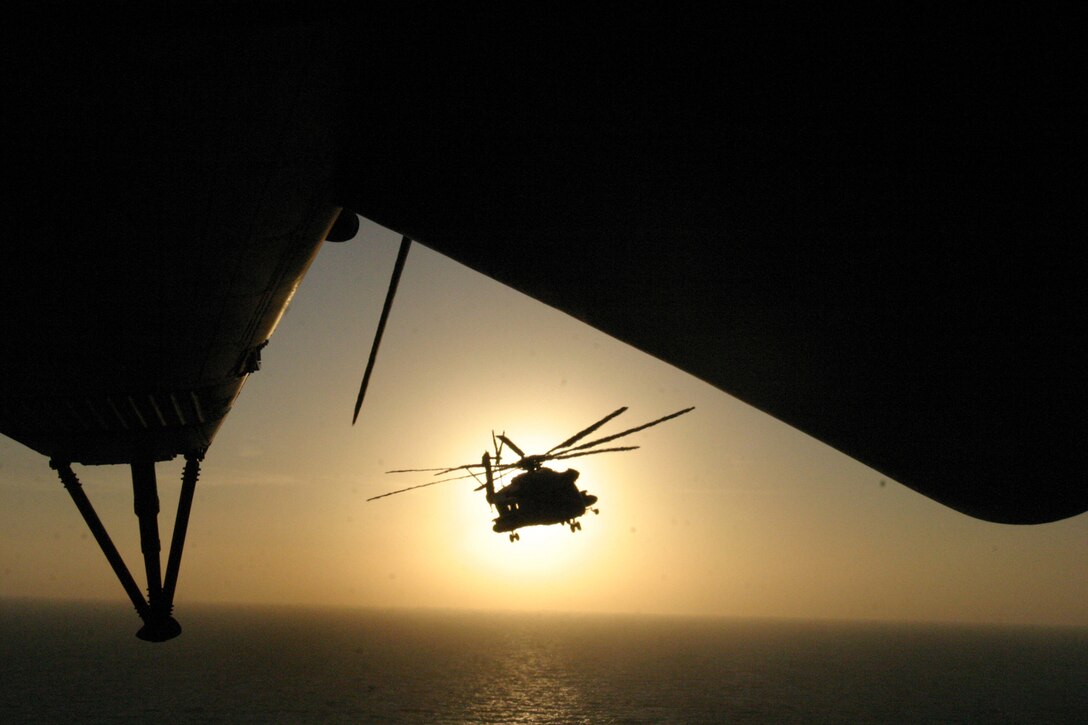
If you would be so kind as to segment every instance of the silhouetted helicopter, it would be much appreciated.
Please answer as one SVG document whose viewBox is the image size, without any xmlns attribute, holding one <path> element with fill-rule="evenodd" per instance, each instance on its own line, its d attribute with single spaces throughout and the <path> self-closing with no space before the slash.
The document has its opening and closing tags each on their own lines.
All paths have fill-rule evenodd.
<svg viewBox="0 0 1088 725">
<path fill-rule="evenodd" d="M 495 457 L 485 451 L 480 462 L 443 468 L 397 469 L 386 473 L 434 472 L 435 476 L 442 476 L 459 471 L 468 471 L 467 475 L 446 478 L 393 491 L 366 499 L 369 501 L 441 483 L 472 478 L 481 483 L 475 490 L 486 490 L 486 501 L 500 514 L 494 520 L 493 530 L 498 533 L 508 533 L 511 542 L 519 540 L 518 528 L 536 525 L 566 524 L 572 532 L 582 529 L 577 519 L 590 510 L 596 515 L 600 511 L 592 507 L 599 499 L 574 485 L 580 474 L 573 468 L 560 472 L 544 466 L 547 461 L 568 459 L 594 454 L 635 450 L 639 446 L 596 447 L 691 412 L 695 407 L 688 407 L 639 426 L 576 446 L 581 440 L 627 410 L 625 405 L 541 454 L 528 455 L 505 434 L 492 435 Z M 520 459 L 511 463 L 501 463 L 504 444 L 516 453 Z M 518 469 L 523 471 L 499 489 L 495 488 L 497 475 L 500 483 L 505 474 Z M 481 469 L 484 477 L 482 483 L 474 469 Z"/>
</svg>

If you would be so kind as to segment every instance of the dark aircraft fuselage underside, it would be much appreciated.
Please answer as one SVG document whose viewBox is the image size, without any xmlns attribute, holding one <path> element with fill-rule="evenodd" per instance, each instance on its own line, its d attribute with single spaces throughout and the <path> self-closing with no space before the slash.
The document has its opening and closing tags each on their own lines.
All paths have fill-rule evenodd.
<svg viewBox="0 0 1088 725">
<path fill-rule="evenodd" d="M 989 521 L 1032 523 L 1072 516 L 1088 509 L 1084 369 L 1083 165 L 1074 162 L 1084 130 L 1072 113 L 1082 85 L 1070 79 L 1072 38 L 1030 24 L 989 31 L 968 18 L 852 18 L 864 26 L 735 12 L 688 18 L 665 12 L 607 22 L 521 10 L 471 23 L 410 8 L 403 14 L 260 13 L 205 23 L 198 13 L 162 16 L 153 11 L 92 33 L 74 22 L 15 30 L 35 40 L 8 43 L 9 171 L 19 182 L 4 219 L 8 235 L 0 384 L 0 431 L 52 457 L 91 463 L 124 462 L 140 449 L 159 459 L 208 445 L 340 206 L 360 213 L 716 386 L 944 504 Z"/>
<path fill-rule="evenodd" d="M 330 191 L 334 167 L 330 137 L 319 132 L 329 104 L 324 82 L 330 71 L 312 59 L 315 36 L 290 29 L 254 35 L 238 47 L 231 33 L 175 34 L 160 29 L 104 28 L 92 32 L 62 25 L 51 29 L 41 53 L 19 58 L 11 80 L 19 85 L 13 114 L 22 127 L 14 157 L 25 159 L 18 199 L 4 225 L 19 243 L 7 252 L 0 359 L 0 431 L 54 459 L 89 464 L 126 463 L 138 458 L 162 460 L 208 447 L 250 372 L 337 213 Z"/>
</svg>

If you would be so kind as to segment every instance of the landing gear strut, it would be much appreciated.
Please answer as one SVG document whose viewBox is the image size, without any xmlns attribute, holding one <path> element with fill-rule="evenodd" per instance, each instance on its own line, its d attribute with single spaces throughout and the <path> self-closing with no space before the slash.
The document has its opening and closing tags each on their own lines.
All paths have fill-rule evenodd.
<svg viewBox="0 0 1088 725">
<path fill-rule="evenodd" d="M 138 518 L 141 544 L 148 587 L 146 600 L 97 515 L 69 462 L 50 461 L 75 504 L 144 623 L 135 636 L 146 641 L 163 642 L 181 634 L 181 627 L 171 614 L 191 507 L 203 452 L 187 455 L 182 481 L 182 485 L 165 576 L 161 577 L 158 521 L 159 506 L 154 460 L 142 459 L 131 462 L 135 513 Z"/>
</svg>

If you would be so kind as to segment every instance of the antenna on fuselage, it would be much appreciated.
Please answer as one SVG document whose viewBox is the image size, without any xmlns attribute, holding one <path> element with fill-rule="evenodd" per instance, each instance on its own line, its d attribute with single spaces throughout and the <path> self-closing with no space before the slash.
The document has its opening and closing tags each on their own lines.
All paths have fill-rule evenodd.
<svg viewBox="0 0 1088 725">
<path fill-rule="evenodd" d="M 358 418 L 359 414 L 376 360 L 378 351 L 388 317 L 411 244 L 411 238 L 404 236 L 401 242 L 383 307 L 367 364 L 355 404 L 352 423 L 354 425 Z"/>
</svg>

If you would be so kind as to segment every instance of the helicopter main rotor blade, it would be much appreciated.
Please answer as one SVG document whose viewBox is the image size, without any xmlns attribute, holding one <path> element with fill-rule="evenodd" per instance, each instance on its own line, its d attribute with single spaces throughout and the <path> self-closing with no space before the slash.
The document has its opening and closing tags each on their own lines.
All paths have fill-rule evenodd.
<svg viewBox="0 0 1088 725">
<path fill-rule="evenodd" d="M 421 488 L 437 485 L 443 483 L 474 478 L 474 474 L 469 473 L 465 475 L 425 483 L 411 486 L 382 494 L 368 498 L 366 501 L 370 501 Z"/>
<path fill-rule="evenodd" d="M 515 453 L 524 458 L 526 454 L 514 443 L 510 439 L 505 436 L 505 434 L 502 434 L 496 437 L 510 447 Z"/>
<path fill-rule="evenodd" d="M 436 477 L 458 471 L 467 471 L 467 474 L 411 486 L 366 499 L 370 501 L 405 492 L 442 483 L 473 478 L 479 481 L 472 469 L 488 469 L 500 478 L 508 472 L 518 468 L 534 471 L 543 462 L 549 460 L 561 460 L 595 454 L 636 450 L 640 446 L 622 446 L 590 450 L 594 447 L 667 421 L 694 410 L 694 407 L 688 407 L 639 426 L 565 450 L 562 449 L 573 444 L 628 409 L 624 406 L 611 413 L 545 454 L 528 456 L 504 434 L 496 436 L 492 432 L 493 438 L 508 446 L 520 456 L 521 460 L 515 463 L 499 464 L 497 459 L 490 465 L 489 456 L 485 453 L 485 462 L 467 464 L 444 468 L 398 469 L 386 473 L 412 473 L 433 472 Z M 527 460 L 536 465 L 525 466 Z"/>
<path fill-rule="evenodd" d="M 420 488 L 432 486 L 443 483 L 464 480 L 472 478 L 478 481 L 477 474 L 469 472 L 467 474 L 419 484 L 389 492 L 366 499 L 366 502 L 413 490 Z M 495 483 L 499 483 L 512 469 L 517 467 L 513 464 L 505 464 L 500 466 L 491 466 L 491 470 L 495 475 Z M 448 469 L 449 471 L 467 469 L 471 466 L 467 465 L 453 469 Z M 472 464 L 471 467 L 484 468 L 484 464 Z M 482 490 L 482 485 L 473 490 Z M 406 469 L 398 472 L 412 472 Z"/>
<path fill-rule="evenodd" d="M 493 481 L 493 485 L 497 486 L 503 485 L 503 478 L 507 475 L 507 471 L 503 471 L 496 476 Z M 476 491 L 484 490 L 486 487 L 486 483 L 479 485 L 473 489 L 474 493 Z M 493 471 L 494 474 L 494 468 Z"/>
<path fill-rule="evenodd" d="M 608 442 L 645 429 L 687 413 L 694 409 L 694 406 L 673 413 L 640 426 L 623 431 L 619 433 L 592 441 L 570 449 L 567 453 L 583 450 Z"/>
<path fill-rule="evenodd" d="M 410 473 L 437 472 L 437 475 L 471 467 L 481 467 L 481 464 L 466 464 L 458 466 L 438 468 L 440 467 L 413 469 L 398 469 L 386 471 L 385 474 L 402 473 Z"/>
<path fill-rule="evenodd" d="M 593 450 L 589 450 L 574 452 L 567 452 L 554 455 L 547 457 L 551 460 L 563 460 L 583 456 L 601 453 L 619 452 L 635 450 L 641 446 L 624 446 Z"/>
<path fill-rule="evenodd" d="M 567 448 L 593 432 L 612 419 L 621 414 L 628 409 L 626 405 L 610 413 L 610 414 L 549 450 L 545 455 Z"/>
<path fill-rule="evenodd" d="M 410 473 L 416 473 L 433 472 L 435 476 L 439 476 L 460 470 L 483 469 L 484 465 L 480 463 L 472 463 L 452 467 L 438 468 L 402 469 L 397 469 L 386 471 L 385 474 Z M 493 471 L 506 471 L 517 467 L 517 463 L 497 464 L 492 463 L 491 467 Z"/>
</svg>

